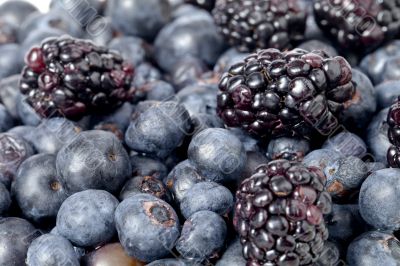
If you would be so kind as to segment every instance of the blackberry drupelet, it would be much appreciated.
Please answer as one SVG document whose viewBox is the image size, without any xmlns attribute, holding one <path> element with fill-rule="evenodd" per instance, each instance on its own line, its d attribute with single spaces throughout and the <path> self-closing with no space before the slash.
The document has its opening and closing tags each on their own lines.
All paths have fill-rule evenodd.
<svg viewBox="0 0 400 266">
<path fill-rule="evenodd" d="M 37 113 L 45 117 L 56 116 L 65 116 L 72 119 L 78 119 L 87 114 L 109 112 L 125 101 L 131 100 L 133 93 L 131 86 L 133 75 L 133 67 L 124 61 L 120 55 L 103 47 L 95 45 L 89 41 L 76 39 L 68 37 L 46 39 L 39 47 L 33 47 L 27 54 L 25 59 L 26 65 L 22 72 L 20 83 L 20 90 L 26 97 L 27 102 L 35 109 Z"/>
<path fill-rule="evenodd" d="M 322 51 L 308 52 L 300 49 L 284 52 L 272 48 L 259 51 L 248 56 L 244 61 L 234 64 L 222 77 L 219 85 L 218 106 L 217 111 L 219 115 L 229 127 L 242 127 L 250 133 L 259 137 L 278 136 L 298 136 L 308 138 L 317 134 L 328 135 L 338 126 L 337 114 L 345 107 L 344 103 L 352 98 L 355 92 L 351 67 L 343 57 L 329 57 Z"/>
<path fill-rule="evenodd" d="M 324 249 L 324 244 L 328 237 L 328 231 L 325 225 L 323 215 L 331 212 L 331 199 L 329 193 L 324 191 L 325 177 L 319 168 L 307 167 L 299 163 L 285 160 L 275 160 L 257 167 L 254 174 L 249 178 L 243 181 L 236 194 L 237 199 L 234 220 L 235 227 L 241 239 L 243 255 L 249 266 L 269 265 L 267 266 L 282 265 L 314 265 Z"/>
<path fill-rule="evenodd" d="M 390 167 L 400 168 L 400 96 L 397 100 L 390 108 L 387 117 L 387 122 L 389 126 L 388 133 L 389 142 L 393 145 L 389 147 L 387 154 L 387 160 Z"/>
<path fill-rule="evenodd" d="M 339 44 L 343 48 L 347 49 L 349 48 L 357 52 L 366 52 L 378 47 L 383 43 L 398 36 L 400 32 L 400 1 L 383 1 L 373 0 L 369 1 L 355 0 L 316 0 L 314 3 L 314 12 L 316 21 L 320 28 Z"/>
<path fill-rule="evenodd" d="M 219 27 L 221 32 L 231 45 L 236 47 L 241 51 L 248 51 L 252 52 L 258 48 L 275 48 L 280 49 L 289 48 L 293 43 L 297 43 L 304 39 L 304 35 L 307 13 L 301 8 L 298 0 L 289 0 L 285 1 L 275 0 L 217 0 L 213 12 L 215 22 Z"/>
<path fill-rule="evenodd" d="M 216 0 L 185 0 L 185 2 L 202 8 L 207 10 L 210 11 L 214 8 Z"/>
</svg>

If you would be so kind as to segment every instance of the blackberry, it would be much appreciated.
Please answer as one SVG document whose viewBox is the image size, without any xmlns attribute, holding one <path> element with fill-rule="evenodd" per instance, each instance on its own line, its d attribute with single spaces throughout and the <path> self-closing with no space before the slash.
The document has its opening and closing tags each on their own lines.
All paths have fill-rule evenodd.
<svg viewBox="0 0 400 266">
<path fill-rule="evenodd" d="M 257 48 L 275 48 L 280 49 L 289 48 L 293 43 L 297 43 L 304 39 L 304 35 L 307 15 L 306 11 L 301 8 L 298 0 L 289 0 L 285 1 L 275 0 L 217 0 L 213 12 L 214 20 L 219 27 L 221 32 L 231 45 L 244 52 L 253 51 Z"/>
<path fill-rule="evenodd" d="M 330 134 L 338 125 L 337 114 L 345 107 L 344 103 L 352 98 L 355 92 L 351 67 L 343 57 L 329 57 L 322 51 L 308 52 L 300 49 L 284 52 L 272 48 L 259 51 L 250 55 L 242 61 L 231 66 L 228 72 L 223 75 L 219 83 L 220 92 L 217 98 L 218 106 L 217 111 L 219 115 L 229 127 L 242 127 L 250 133 L 259 137 L 274 136 L 301 136 L 309 139 L 317 133 L 324 135 Z"/>
<path fill-rule="evenodd" d="M 387 160 L 390 167 L 400 168 L 400 96 L 397 100 L 390 108 L 387 117 L 387 122 L 389 126 L 388 133 L 389 140 L 392 145 L 388 150 L 387 155 Z"/>
<path fill-rule="evenodd" d="M 242 182 L 236 194 L 237 201 L 235 208 L 234 225 L 239 234 L 242 245 L 243 255 L 249 266 L 268 265 L 289 265 L 293 266 L 302 265 L 314 265 L 324 249 L 324 244 L 328 237 L 328 231 L 325 225 L 323 215 L 331 212 L 331 197 L 324 189 L 326 178 L 318 168 L 307 167 L 299 163 L 285 160 L 275 160 L 257 167 L 253 175 Z"/>
<path fill-rule="evenodd" d="M 214 8 L 216 0 L 185 0 L 185 2 L 202 8 L 207 10 L 210 11 Z"/>
<path fill-rule="evenodd" d="M 314 3 L 314 12 L 316 21 L 320 28 L 339 44 L 342 48 L 349 49 L 356 51 L 369 51 L 379 46 L 383 43 L 398 36 L 400 32 L 400 1 L 390 1 L 372 0 L 368 1 L 356 0 L 316 0 Z"/>
<path fill-rule="evenodd" d="M 125 101 L 131 100 L 133 93 L 131 86 L 133 75 L 133 67 L 124 61 L 121 56 L 114 52 L 85 40 L 76 39 L 68 37 L 46 39 L 39 47 L 33 47 L 27 54 L 25 59 L 26 65 L 21 73 L 20 88 L 22 94 L 26 95 L 26 100 L 34 109 L 37 113 L 45 117 L 58 116 L 65 116 L 72 119 L 78 119 L 87 114 L 108 112 L 120 105 Z"/>
</svg>

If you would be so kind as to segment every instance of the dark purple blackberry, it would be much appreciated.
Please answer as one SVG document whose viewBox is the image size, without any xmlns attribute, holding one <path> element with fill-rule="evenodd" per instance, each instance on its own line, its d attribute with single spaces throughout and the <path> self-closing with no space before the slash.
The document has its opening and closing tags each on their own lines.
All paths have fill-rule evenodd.
<svg viewBox="0 0 400 266">
<path fill-rule="evenodd" d="M 298 0 L 288 0 L 284 1 L 278 0 L 217 0 L 213 12 L 214 20 L 219 27 L 221 32 L 230 44 L 241 51 L 248 51 L 252 52 L 257 48 L 275 48 L 279 49 L 290 48 L 291 44 L 296 43 L 303 40 L 307 13 L 301 8 Z"/>
<path fill-rule="evenodd" d="M 315 0 L 314 7 L 315 19 L 320 28 L 331 37 L 343 48 L 348 49 L 352 49 L 357 52 L 363 52 L 371 50 L 377 47 L 388 40 L 396 38 L 400 32 L 400 1 L 372 0 Z"/>
<path fill-rule="evenodd" d="M 400 168 L 400 96 L 395 103 L 390 107 L 387 118 L 387 122 L 389 126 L 388 132 L 388 136 L 390 141 L 393 146 L 390 147 L 387 154 L 387 160 L 390 167 Z"/>
<path fill-rule="evenodd" d="M 210 11 L 214 8 L 216 0 L 185 0 L 185 2 L 202 8 L 207 10 Z"/>
<path fill-rule="evenodd" d="M 26 65 L 22 72 L 20 83 L 20 90 L 26 97 L 27 102 L 41 115 L 45 117 L 58 116 L 64 116 L 74 119 L 78 119 L 87 114 L 109 112 L 125 101 L 131 100 L 133 93 L 131 86 L 133 71 L 132 66 L 123 61 L 122 57 L 116 53 L 85 40 L 74 39 L 69 37 L 51 38 L 44 41 L 40 47 L 34 47 L 28 52 L 25 59 Z"/>
<path fill-rule="evenodd" d="M 328 231 L 325 225 L 323 215 L 331 212 L 331 197 L 324 189 L 326 178 L 318 168 L 307 167 L 299 163 L 285 160 L 275 160 L 257 167 L 253 175 L 249 178 L 243 181 L 236 194 L 237 199 L 234 220 L 235 227 L 239 234 L 243 248 L 243 254 L 248 266 L 272 265 L 288 265 L 292 266 L 303 265 L 314 265 L 324 249 L 324 244 L 328 237 Z"/>
<path fill-rule="evenodd" d="M 322 135 L 329 135 L 338 125 L 337 114 L 344 107 L 344 103 L 352 98 L 355 92 L 352 76 L 351 67 L 343 57 L 329 57 L 322 51 L 308 52 L 300 49 L 284 52 L 274 49 L 266 49 L 250 55 L 243 61 L 231 66 L 228 72 L 223 75 L 219 85 L 220 91 L 218 98 L 218 114 L 225 122 L 227 126 L 243 128 L 252 134 L 260 137 L 275 136 L 297 136 L 310 138 L 317 132 Z"/>
</svg>

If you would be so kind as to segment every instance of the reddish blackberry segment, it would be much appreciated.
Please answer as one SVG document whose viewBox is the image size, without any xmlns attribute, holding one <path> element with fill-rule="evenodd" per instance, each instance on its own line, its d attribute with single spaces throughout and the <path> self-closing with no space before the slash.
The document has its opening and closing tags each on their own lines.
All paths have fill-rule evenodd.
<svg viewBox="0 0 400 266">
<path fill-rule="evenodd" d="M 300 49 L 284 52 L 272 48 L 259 51 L 250 55 L 242 61 L 232 66 L 222 77 L 219 85 L 220 91 L 217 101 L 218 105 L 217 111 L 219 115 L 229 127 L 241 127 L 257 137 L 280 136 L 298 136 L 310 138 L 317 133 L 324 135 L 330 134 L 338 125 L 337 114 L 344 107 L 344 103 L 352 98 L 355 92 L 352 76 L 351 67 L 343 57 L 329 57 L 322 51 L 316 51 L 310 52 Z"/>
<path fill-rule="evenodd" d="M 314 3 L 314 12 L 316 21 L 320 28 L 339 44 L 343 48 L 350 48 L 357 52 L 362 52 L 369 51 L 379 46 L 383 43 L 398 36 L 400 32 L 400 1 L 372 0 L 368 1 L 360 0 L 316 0 Z"/>
<path fill-rule="evenodd" d="M 398 97 L 397 101 L 390 107 L 387 118 L 387 122 L 389 126 L 388 133 L 389 140 L 393 146 L 390 147 L 387 154 L 387 158 L 389 166 L 396 168 L 400 168 L 400 97 Z"/>
<path fill-rule="evenodd" d="M 202 8 L 207 10 L 210 11 L 214 8 L 216 0 L 185 0 L 185 2 Z"/>
<path fill-rule="evenodd" d="M 330 213 L 332 204 L 330 196 L 324 189 L 326 179 L 324 175 L 318 168 L 306 167 L 300 163 L 283 160 L 275 160 L 257 167 L 253 175 L 242 182 L 236 194 L 237 199 L 235 208 L 234 225 L 239 234 L 243 248 L 243 256 L 247 261 L 247 265 L 255 266 L 264 265 L 314 265 L 324 248 L 324 243 L 328 236 L 328 231 L 325 225 L 323 215 Z"/>
<path fill-rule="evenodd" d="M 27 102 L 41 115 L 45 117 L 56 116 L 65 116 L 72 119 L 78 119 L 89 113 L 102 113 L 109 112 L 123 103 L 132 99 L 133 91 L 131 84 L 133 76 L 133 70 L 132 66 L 123 61 L 122 57 L 114 52 L 85 40 L 75 39 L 68 37 L 46 39 L 39 47 L 33 47 L 27 54 L 25 60 L 26 65 L 22 72 L 20 83 L 20 90 L 27 98 Z"/>
<path fill-rule="evenodd" d="M 285 1 L 277 0 L 217 0 L 213 13 L 214 19 L 221 32 L 230 44 L 239 50 L 244 52 L 248 51 L 252 52 L 258 48 L 275 48 L 279 49 L 290 48 L 291 44 L 299 42 L 304 39 L 305 24 L 307 15 L 306 11 L 301 8 L 298 0 L 289 0 Z"/>
</svg>

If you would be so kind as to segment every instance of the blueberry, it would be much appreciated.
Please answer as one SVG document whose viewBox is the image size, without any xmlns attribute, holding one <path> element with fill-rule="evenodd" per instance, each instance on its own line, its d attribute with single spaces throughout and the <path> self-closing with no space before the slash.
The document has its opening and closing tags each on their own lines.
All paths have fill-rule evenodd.
<svg viewBox="0 0 400 266">
<path fill-rule="evenodd" d="M 395 58 L 400 56 L 400 40 L 394 40 L 381 48 L 363 58 L 360 64 L 360 68 L 371 78 L 374 84 L 378 84 L 382 82 L 386 64 L 390 58 Z"/>
<path fill-rule="evenodd" d="M 0 7 L 0 17 L 6 21 L 13 24 L 13 25 L 20 26 L 25 19 L 31 14 L 39 10 L 32 4 L 28 2 L 19 0 L 15 0 L 13 1 L 5 1 Z"/>
<path fill-rule="evenodd" d="M 372 120 L 368 127 L 367 132 L 367 141 L 368 147 L 371 151 L 371 152 L 374 157 L 375 161 L 383 163 L 387 166 L 387 151 L 391 145 L 389 141 L 387 132 L 389 127 L 386 121 L 389 107 L 380 111 Z"/>
<path fill-rule="evenodd" d="M 121 191 L 119 197 L 121 201 L 138 194 L 144 193 L 152 195 L 163 200 L 167 202 L 171 202 L 172 198 L 170 192 L 165 186 L 162 181 L 153 176 L 135 176 L 127 181 Z"/>
<path fill-rule="evenodd" d="M 334 150 L 326 149 L 318 149 L 313 151 L 312 151 L 304 157 L 303 162 L 303 164 L 307 166 L 308 167 L 317 167 L 321 169 L 324 169 L 325 167 L 338 159 L 343 157 L 344 156 L 340 153 Z"/>
<path fill-rule="evenodd" d="M 134 108 L 132 104 L 130 103 L 124 103 L 122 106 L 110 113 L 106 115 L 93 115 L 90 117 L 92 126 L 93 125 L 106 124 L 115 124 L 121 131 L 125 131 L 126 129 L 129 125 Z"/>
<path fill-rule="evenodd" d="M 322 50 L 331 57 L 335 57 L 339 55 L 335 48 L 327 42 L 326 41 L 324 42 L 320 40 L 311 40 L 307 41 L 298 46 L 298 48 L 303 49 L 310 52 L 317 50 Z"/>
<path fill-rule="evenodd" d="M 276 138 L 271 140 L 268 145 L 267 152 L 267 157 L 272 160 L 281 159 L 294 160 L 301 161 L 304 157 L 310 150 L 310 143 L 305 139 L 299 138 L 295 138 L 282 137 Z"/>
<path fill-rule="evenodd" d="M 394 81 L 390 81 L 382 83 L 375 87 L 377 98 L 378 108 L 379 110 L 385 108 L 390 107 L 400 94 L 400 81 L 398 81 L 392 80 Z"/>
<path fill-rule="evenodd" d="M 0 180 L 6 187 L 10 187 L 11 183 L 14 178 L 18 168 L 21 163 L 28 158 L 34 154 L 33 148 L 31 146 L 27 141 L 22 138 L 12 134 L 6 133 L 1 133 L 0 136 Z"/>
<path fill-rule="evenodd" d="M 128 255 L 136 258 L 142 261 L 148 262 L 165 257 L 169 254 L 180 234 L 179 221 L 174 209 L 167 203 L 151 195 L 145 194 L 139 194 L 128 198 L 119 204 L 115 213 L 115 220 L 119 238 L 121 243 Z"/>
<path fill-rule="evenodd" d="M 216 213 L 209 211 L 200 211 L 195 213 L 187 220 L 185 222 L 183 226 L 181 235 L 177 242 L 176 247 L 177 251 L 185 258 L 200 261 L 206 260 L 219 252 L 224 245 L 227 234 L 227 227 L 223 219 Z"/>
<path fill-rule="evenodd" d="M 23 162 L 18 169 L 15 180 L 12 185 L 12 193 L 16 200 L 24 215 L 30 219 L 38 221 L 55 218 L 62 203 L 67 197 L 67 192 L 64 188 L 57 174 L 55 162 L 56 162 L 56 156 L 49 154 L 41 154 L 32 156 Z"/>
<path fill-rule="evenodd" d="M 59 234 L 71 241 L 75 245 L 83 247 L 94 247 L 106 243 L 114 236 L 115 232 L 114 214 L 119 202 L 115 197 L 106 191 L 89 189 L 81 192 L 78 192 L 67 198 L 62 204 L 57 216 L 56 226 Z"/>
<path fill-rule="evenodd" d="M 6 132 L 12 135 L 15 135 L 25 140 L 32 146 L 35 139 L 35 133 L 36 127 L 23 125 L 18 126 L 14 127 Z"/>
<path fill-rule="evenodd" d="M 11 203 L 12 203 L 10 194 L 9 192 L 3 183 L 0 183 L 0 215 L 4 215 L 8 210 L 10 207 Z"/>
<path fill-rule="evenodd" d="M 18 96 L 19 98 L 21 94 L 19 90 L 19 83 L 20 75 L 15 75 L 2 79 L 0 79 L 0 97 L 1 101 L 11 116 L 15 119 L 19 119 L 17 108 L 17 102 Z"/>
<path fill-rule="evenodd" d="M 176 259 L 168 258 L 166 259 L 162 259 L 154 261 L 146 265 L 147 266 L 188 266 L 191 264 L 189 264 L 185 261 L 181 259 Z"/>
<path fill-rule="evenodd" d="M 399 80 L 400 76 L 400 56 L 395 56 L 397 57 L 390 58 L 386 61 L 385 66 L 383 70 L 382 77 L 381 75 L 382 82 L 394 81 Z"/>
<path fill-rule="evenodd" d="M 206 10 L 199 8 L 191 4 L 181 3 L 180 5 L 176 6 L 176 7 L 173 11 L 173 19 L 178 19 L 176 18 L 194 15 L 203 15 L 207 16 L 210 14 Z M 178 1 L 183 2 L 187 0 L 169 0 L 170 2 L 173 1 Z"/>
<path fill-rule="evenodd" d="M 377 107 L 375 90 L 371 82 L 368 77 L 359 70 L 353 69 L 352 72 L 352 80 L 355 85 L 356 92 L 352 100 L 348 101 L 345 108 L 341 112 L 341 118 L 345 126 L 350 129 L 361 131 L 367 126 L 371 118 L 375 112 Z"/>
<path fill-rule="evenodd" d="M 393 266 L 397 265 L 400 260 L 400 242 L 392 235 L 387 233 L 375 231 L 371 231 L 363 234 L 353 241 L 350 245 L 348 249 L 347 256 L 347 260 L 349 265 L 356 266 L 362 266 L 389 265 Z"/>
<path fill-rule="evenodd" d="M 247 159 L 245 167 L 241 175 L 241 178 L 238 180 L 237 185 L 238 185 L 245 179 L 253 175 L 254 173 L 254 169 L 256 169 L 259 165 L 264 164 L 269 161 L 269 160 L 264 153 L 260 152 L 255 152 L 249 151 L 251 152 L 247 152 Z"/>
<path fill-rule="evenodd" d="M 202 60 L 198 58 L 192 56 L 188 56 L 179 60 L 175 65 L 171 71 L 171 80 L 174 85 L 179 89 L 181 89 L 187 86 L 192 85 L 197 83 L 201 77 L 207 70 L 207 68 Z"/>
<path fill-rule="evenodd" d="M 58 152 L 56 163 L 57 169 L 62 181 L 70 192 L 75 192 L 87 189 L 103 189 L 113 193 L 119 191 L 126 178 L 131 175 L 131 166 L 128 154 L 118 139 L 111 133 L 98 130 L 80 132 L 72 141 L 67 144 Z"/>
<path fill-rule="evenodd" d="M 55 154 L 65 145 L 78 136 L 82 129 L 73 122 L 62 117 L 57 118 L 53 118 L 47 119 L 42 120 L 33 133 L 34 137 L 30 139 L 35 149 L 40 153 L 48 153 Z"/>
<path fill-rule="evenodd" d="M 232 133 L 238 138 L 239 138 L 242 143 L 244 147 L 247 152 L 256 152 L 260 150 L 259 144 L 259 140 L 256 139 L 249 135 L 247 132 L 240 128 L 229 128 L 228 130 Z"/>
<path fill-rule="evenodd" d="M 12 127 L 13 127 L 14 122 L 12 117 L 8 112 L 4 105 L 0 104 L 0 132 L 2 132 L 6 131 Z"/>
<path fill-rule="evenodd" d="M 243 257 L 242 252 L 242 246 L 239 239 L 236 239 L 229 245 L 227 249 L 224 253 L 222 257 L 217 261 L 216 266 L 242 266 L 246 265 L 246 261 Z"/>
<path fill-rule="evenodd" d="M 212 114 L 198 113 L 200 114 L 196 114 L 191 117 L 193 124 L 193 135 L 194 135 L 205 129 L 210 128 L 224 128 L 224 123 L 220 117 L 219 118 L 216 114 Z"/>
<path fill-rule="evenodd" d="M 345 204 L 341 205 L 337 204 L 333 204 L 331 213 L 325 217 L 329 233 L 329 239 L 333 241 L 341 243 L 346 244 L 353 240 L 357 236 L 361 234 L 367 227 L 359 212 L 359 206 L 356 204 Z"/>
<path fill-rule="evenodd" d="M 362 160 L 357 157 L 351 156 L 342 158 L 332 161 L 326 165 L 325 169 L 323 170 L 327 179 L 326 188 L 333 198 L 344 198 L 348 197 L 357 192 L 363 182 L 367 176 L 369 172 L 369 168 Z"/>
<path fill-rule="evenodd" d="M 173 98 L 175 94 L 175 90 L 173 86 L 170 84 L 164 81 L 155 81 L 149 83 L 145 85 L 145 89 L 147 92 L 147 100 L 162 101 L 164 101 L 169 100 Z"/>
<path fill-rule="evenodd" d="M 39 266 L 46 265 L 63 266 L 67 265 L 74 266 L 79 266 L 80 264 L 77 256 L 72 245 L 68 240 L 63 237 L 55 235 L 49 234 L 44 234 L 33 241 L 29 247 L 26 262 L 28 266 Z"/>
<path fill-rule="evenodd" d="M 398 230 L 400 227 L 400 212 L 398 207 L 400 203 L 400 169 L 389 168 L 377 171 L 371 174 L 364 182 L 361 187 L 359 198 L 360 213 L 366 222 L 377 229 L 388 230 Z"/>
<path fill-rule="evenodd" d="M 111 19 L 108 17 L 100 17 L 102 18 L 96 17 L 92 18 L 88 23 L 84 32 L 84 36 L 81 38 L 90 40 L 97 45 L 105 46 L 105 47 L 113 40 L 114 34 L 115 33 L 113 28 L 108 25 L 111 25 Z M 106 26 L 104 27 L 97 27 L 100 25 L 98 24 Z M 100 0 L 99 1 L 104 3 L 106 1 Z M 82 3 L 86 3 L 84 2 L 79 2 Z"/>
<path fill-rule="evenodd" d="M 188 111 L 191 116 L 194 116 L 200 113 L 211 114 L 215 114 L 216 112 L 217 102 L 216 104 L 217 91 L 212 86 L 202 85 L 193 85 L 186 87 L 177 93 L 176 97 L 181 104 L 183 104 Z"/>
<path fill-rule="evenodd" d="M 159 70 L 150 64 L 146 62 L 139 64 L 135 70 L 135 75 L 132 84 L 139 92 L 136 92 L 137 96 L 143 98 L 145 97 L 145 92 L 143 92 L 141 88 L 148 83 L 150 83 L 161 79 L 162 76 Z"/>
<path fill-rule="evenodd" d="M 21 47 L 17 44 L 3 44 L 5 45 L 0 45 L 0 79 L 2 79 L 18 73 L 21 71 L 22 67 L 22 61 L 21 61 L 19 56 Z"/>
<path fill-rule="evenodd" d="M 7 218 L 0 218 L 0 246 L 3 247 L 0 256 L 0 265 L 14 266 L 18 266 L 25 265 L 25 260 L 29 246 L 34 239 L 40 236 L 40 232 L 36 230 L 34 226 L 24 219 L 13 217 Z"/>
<path fill-rule="evenodd" d="M 144 264 L 126 254 L 121 244 L 119 243 L 111 243 L 105 245 L 100 248 L 93 251 L 86 255 L 83 259 L 83 265 L 90 266 L 101 266 L 99 265 L 106 266 L 143 266 Z"/>
<path fill-rule="evenodd" d="M 317 262 L 316 261 L 316 266 L 325 266 L 329 265 L 330 266 L 339 265 L 340 261 L 340 250 L 337 244 L 333 242 L 327 241 L 324 243 L 324 247 Z"/>
<path fill-rule="evenodd" d="M 31 106 L 30 104 L 26 102 L 25 98 L 26 97 L 21 95 L 17 100 L 17 109 L 18 115 L 20 119 L 24 125 L 37 126 L 41 121 L 42 117 L 37 113 L 35 111 Z"/>
<path fill-rule="evenodd" d="M 338 134 L 326 140 L 321 148 L 334 150 L 340 153 L 344 156 L 355 156 L 361 158 L 367 153 L 367 146 L 361 138 L 355 134 L 347 131 L 345 131 Z"/>
<path fill-rule="evenodd" d="M 235 180 L 239 178 L 244 168 L 246 161 L 246 153 L 242 143 L 236 136 L 227 130 L 218 128 L 214 129 L 209 128 L 202 131 L 193 137 L 188 149 L 188 158 L 208 180 L 218 182 Z"/>
<path fill-rule="evenodd" d="M 233 206 L 234 202 L 233 196 L 231 192 L 225 187 L 214 182 L 205 181 L 193 185 L 185 194 L 183 198 L 180 203 L 181 212 L 185 218 L 189 218 L 193 214 L 197 212 L 205 210 L 212 211 L 223 216 L 228 214 L 231 210 Z"/>
<path fill-rule="evenodd" d="M 178 203 L 181 202 L 188 190 L 194 186 L 194 184 L 205 181 L 205 177 L 204 177 L 198 172 L 196 168 L 189 160 L 186 160 L 176 165 L 168 175 L 164 182 L 168 188 L 173 194 L 175 199 Z"/>
<path fill-rule="evenodd" d="M 160 29 L 170 20 L 171 14 L 171 8 L 169 2 L 166 0 L 119 0 L 115 1 L 108 1 L 107 4 L 106 14 L 111 17 L 113 25 L 117 30 L 123 32 L 124 34 L 142 37 L 148 40 L 154 39 Z"/>
<path fill-rule="evenodd" d="M 152 158 L 139 155 L 135 155 L 130 158 L 132 166 L 132 176 L 153 176 L 160 180 L 163 180 L 168 174 L 168 170 L 165 164 L 159 160 L 157 159 Z"/>
<path fill-rule="evenodd" d="M 78 7 L 83 9 L 83 11 L 86 11 L 88 7 L 95 10 L 98 14 L 103 14 L 105 7 L 106 1 L 102 0 L 89 0 L 84 3 L 87 5 L 76 5 L 76 2 L 72 1 L 73 2 L 54 0 L 52 0 L 50 4 L 51 9 L 58 8 L 62 8 L 67 10 L 65 11 L 71 10 Z"/>
<path fill-rule="evenodd" d="M 135 151 L 157 156 L 161 158 L 165 157 L 176 148 L 181 145 L 186 135 L 190 133 L 191 123 L 189 115 L 185 108 L 181 105 L 171 101 L 172 102 L 162 102 L 152 106 L 143 112 L 136 120 L 132 121 L 126 132 L 125 139 L 128 146 Z"/>
<path fill-rule="evenodd" d="M 223 41 L 210 14 L 200 14 L 196 13 L 189 16 L 183 16 L 176 19 L 163 28 L 158 35 L 155 41 L 155 58 L 162 69 L 168 72 L 172 70 L 183 57 L 190 56 L 197 57 L 209 65 L 213 65 L 217 60 L 224 47 Z"/>
<path fill-rule="evenodd" d="M 137 37 L 129 36 L 124 36 L 122 37 L 115 38 L 108 44 L 109 48 L 118 51 L 121 55 L 121 56 L 135 67 L 142 63 L 145 59 L 146 56 L 145 43 L 143 40 Z"/>
</svg>

